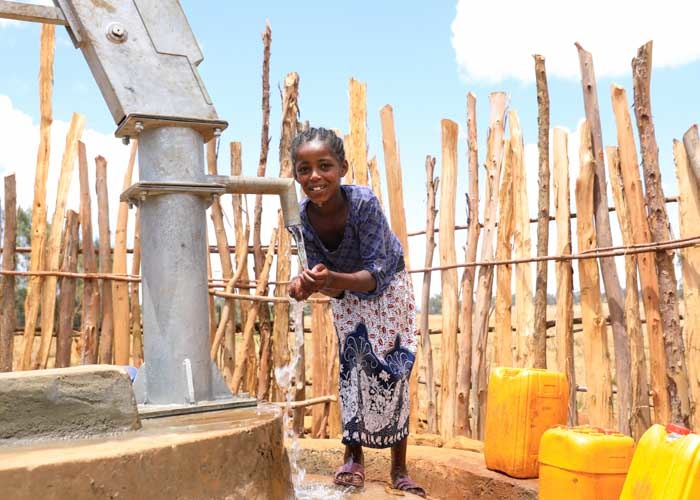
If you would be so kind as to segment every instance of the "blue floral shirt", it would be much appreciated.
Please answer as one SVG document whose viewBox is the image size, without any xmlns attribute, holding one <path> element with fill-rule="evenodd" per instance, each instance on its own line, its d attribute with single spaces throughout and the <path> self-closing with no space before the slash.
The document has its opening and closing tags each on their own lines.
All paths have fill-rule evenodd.
<svg viewBox="0 0 700 500">
<path fill-rule="evenodd" d="M 375 278 L 377 285 L 374 291 L 365 293 L 355 291 L 349 292 L 361 298 L 373 298 L 381 295 L 386 289 L 396 273 L 404 269 L 403 250 L 399 240 L 391 230 L 377 198 L 369 187 L 348 184 L 341 187 L 350 205 L 342 240 L 336 249 L 328 250 L 316 233 L 309 220 L 306 211 L 309 200 L 305 198 L 300 204 L 300 213 L 303 226 L 303 234 L 309 268 L 321 263 L 331 270 L 336 272 L 349 273 L 365 270 L 369 271 Z"/>
</svg>

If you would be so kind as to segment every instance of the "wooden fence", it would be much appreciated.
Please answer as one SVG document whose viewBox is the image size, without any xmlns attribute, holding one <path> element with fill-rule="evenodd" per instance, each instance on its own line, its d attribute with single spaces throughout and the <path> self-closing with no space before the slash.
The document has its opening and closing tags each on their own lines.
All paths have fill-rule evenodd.
<svg viewBox="0 0 700 500">
<path fill-rule="evenodd" d="M 388 206 L 383 201 L 390 223 L 405 249 L 407 268 L 423 278 L 420 324 L 422 338 L 411 384 L 413 431 L 439 435 L 443 443 L 459 436 L 483 437 L 489 367 L 497 365 L 546 368 L 564 371 L 570 383 L 570 423 L 587 422 L 638 436 L 653 422 L 676 422 L 690 427 L 700 425 L 700 279 L 700 195 L 700 142 L 695 124 L 672 146 L 678 184 L 677 197 L 669 198 L 663 192 L 649 96 L 651 42 L 640 48 L 633 62 L 635 119 L 641 152 L 636 151 L 629 99 L 624 88 L 613 86 L 610 96 L 617 128 L 617 146 L 603 147 L 592 55 L 579 46 L 586 123 L 580 128 L 579 173 L 572 197 L 566 131 L 549 127 L 549 100 L 544 57 L 534 56 L 538 105 L 538 217 L 530 219 L 526 176 L 536 166 L 524 164 L 523 134 L 516 110 L 507 110 L 505 92 L 492 92 L 485 151 L 480 158 L 475 95 L 467 94 L 467 221 L 463 226 L 456 223 L 459 123 L 442 120 L 440 180 L 435 176 L 436 159 L 426 156 L 426 227 L 409 234 L 406 224 L 401 167 L 392 109 L 388 104 L 380 112 Z M 142 364 L 143 352 L 139 290 L 140 248 L 137 211 L 134 241 L 127 242 L 128 206 L 120 203 L 113 247 L 109 237 L 108 200 L 118 195 L 107 191 L 105 158 L 95 158 L 99 248 L 93 246 L 91 194 L 88 181 L 89 162 L 80 141 L 85 119 L 74 114 L 66 141 L 54 214 L 47 226 L 46 200 L 53 64 L 54 27 L 43 26 L 39 77 L 41 120 L 29 248 L 17 248 L 16 188 L 13 175 L 5 177 L 0 334 L 0 371 L 23 370 L 91 363 Z M 285 399 L 272 374 L 290 361 L 290 304 L 286 294 L 294 250 L 286 230 L 273 231 L 271 241 L 261 242 L 262 198 L 256 199 L 251 225 L 242 195 L 214 199 L 210 212 L 216 243 L 210 250 L 210 268 L 221 268 L 221 275 L 210 276 L 210 353 L 233 391 L 245 391 L 272 402 Z M 296 387 L 294 410 L 296 430 L 307 430 L 315 437 L 336 437 L 341 430 L 336 394 L 338 373 L 337 345 L 328 298 L 310 298 L 310 320 Z M 344 136 L 350 168 L 346 181 L 369 185 L 382 196 L 378 160 L 367 157 L 366 84 L 350 79 L 349 133 Z M 280 176 L 292 176 L 290 143 L 300 128 L 298 102 L 299 76 L 291 72 L 284 81 L 279 153 Z M 269 147 L 269 66 L 271 35 L 269 25 L 263 34 L 263 124 L 257 174 L 266 175 Z M 442 301 L 441 325 L 431 327 L 427 313 L 433 273 L 440 272 Z M 80 180 L 80 211 L 66 211 L 66 195 L 76 162 Z M 27 277 L 23 324 L 17 324 L 14 306 L 18 276 Z M 242 144 L 233 141 L 229 147 L 231 176 L 242 173 Z M 411 263 L 409 250 L 420 235 L 425 239 L 425 261 Z M 207 145 L 207 173 L 217 175 L 217 143 Z M 679 212 L 679 239 L 670 239 L 667 209 Z M 613 247 L 609 213 L 617 217 L 624 246 Z M 232 203 L 234 235 L 225 231 L 223 203 Z M 546 307 L 547 281 L 556 280 L 556 305 Z M 136 143 L 124 175 L 124 187 L 131 185 Z M 614 259 L 624 259 L 625 288 L 623 293 Z M 483 200 L 479 200 L 479 161 L 485 164 Z M 16 255 L 30 253 L 26 269 L 18 269 Z M 556 255 L 547 255 L 550 231 L 556 242 Z M 608 207 L 607 183 L 611 185 L 616 207 Z M 681 276 L 676 276 L 673 258 L 680 254 Z M 432 265 L 438 231 L 439 266 Z M 555 276 L 547 275 L 547 261 L 555 261 Z M 457 256 L 456 244 L 467 246 L 464 256 Z M 574 305 L 575 290 L 580 290 L 580 305 Z M 572 235 L 571 219 L 576 218 L 576 235 Z M 275 265 L 275 280 L 268 279 Z M 531 251 L 535 235 L 537 253 Z"/>
</svg>

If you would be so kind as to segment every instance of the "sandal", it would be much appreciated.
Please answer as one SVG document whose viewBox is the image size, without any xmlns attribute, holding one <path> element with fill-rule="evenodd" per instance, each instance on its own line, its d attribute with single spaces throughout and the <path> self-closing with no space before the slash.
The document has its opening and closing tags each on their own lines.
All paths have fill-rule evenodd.
<svg viewBox="0 0 700 500">
<path fill-rule="evenodd" d="M 355 462 L 347 462 L 337 469 L 334 476 L 334 484 L 345 487 L 363 488 L 365 477 L 363 465 Z"/>
<path fill-rule="evenodd" d="M 402 476 L 395 481 L 393 485 L 394 489 L 411 493 L 424 498 L 426 497 L 426 493 L 424 489 L 418 485 L 408 476 Z"/>
</svg>

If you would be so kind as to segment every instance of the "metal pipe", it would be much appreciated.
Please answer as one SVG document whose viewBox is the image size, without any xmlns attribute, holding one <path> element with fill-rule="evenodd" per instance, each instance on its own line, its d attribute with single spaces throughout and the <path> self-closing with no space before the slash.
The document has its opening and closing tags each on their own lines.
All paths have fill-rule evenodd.
<svg viewBox="0 0 700 500">
<path fill-rule="evenodd" d="M 280 196 L 280 201 L 285 227 L 297 226 L 301 224 L 297 194 L 294 180 L 290 178 L 277 178 L 234 176 L 220 176 L 207 176 L 208 182 L 224 185 L 227 193 L 236 194 L 275 194 Z"/>
<path fill-rule="evenodd" d="M 204 197 L 184 191 L 146 197 L 140 202 L 141 224 L 144 350 L 145 364 L 137 376 L 138 386 L 137 399 L 148 404 L 188 404 L 213 400 L 226 394 L 221 394 L 221 383 L 209 357 L 209 344 L 206 219 L 206 209 L 209 203 Z M 171 180 L 195 182 L 204 181 L 204 160 L 201 135 L 194 129 L 178 127 L 162 127 L 143 131 L 139 138 L 139 173 L 142 180 Z"/>
<path fill-rule="evenodd" d="M 43 5 L 30 4 L 19 2 L 0 0 L 0 18 L 23 21 L 35 22 L 47 24 L 62 25 L 67 25 L 67 22 L 62 12 L 59 8 Z"/>
</svg>

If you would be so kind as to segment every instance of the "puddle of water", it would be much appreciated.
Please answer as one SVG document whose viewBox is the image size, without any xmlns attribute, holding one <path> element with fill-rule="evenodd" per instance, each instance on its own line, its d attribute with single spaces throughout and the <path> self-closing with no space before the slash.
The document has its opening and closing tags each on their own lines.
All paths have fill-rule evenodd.
<svg viewBox="0 0 700 500">
<path fill-rule="evenodd" d="M 295 487 L 296 500 L 345 500 L 349 498 L 349 493 L 350 487 L 346 490 L 335 488 L 322 484 L 311 482 Z"/>
</svg>

